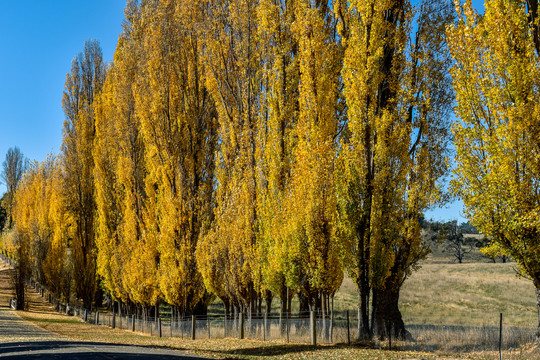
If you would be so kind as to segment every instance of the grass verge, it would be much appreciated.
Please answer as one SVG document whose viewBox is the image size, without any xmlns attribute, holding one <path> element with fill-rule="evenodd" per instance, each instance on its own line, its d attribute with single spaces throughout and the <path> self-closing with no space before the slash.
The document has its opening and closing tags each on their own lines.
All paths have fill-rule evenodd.
<svg viewBox="0 0 540 360">
<path fill-rule="evenodd" d="M 390 351 L 382 349 L 373 349 L 359 346 L 331 345 L 322 345 L 314 347 L 306 344 L 288 344 L 281 341 L 240 340 L 231 338 L 225 339 L 211 339 L 189 340 L 169 337 L 159 338 L 137 333 L 101 326 L 96 326 L 82 322 L 77 318 L 55 313 L 51 307 L 43 302 L 37 293 L 30 290 L 28 295 L 29 299 L 30 311 L 17 312 L 22 318 L 32 322 L 41 328 L 76 341 L 84 341 L 168 348 L 183 350 L 196 355 L 212 358 L 223 359 L 252 359 L 256 360 L 299 359 L 322 360 L 336 359 L 353 360 L 375 359 L 384 360 L 413 359 L 498 359 L 498 354 L 494 352 L 481 352 L 462 354 L 446 354 L 438 352 L 410 351 L 405 350 L 397 351 Z M 540 359 L 535 353 L 521 349 L 505 352 L 504 358 L 513 360 Z"/>
<path fill-rule="evenodd" d="M 132 332 L 87 324 L 75 318 L 58 313 L 30 288 L 28 294 L 29 311 L 17 313 L 24 319 L 32 322 L 41 328 L 73 340 L 82 341 L 171 348 L 186 351 L 190 353 L 211 358 L 226 359 L 255 359 L 259 360 L 294 359 L 328 360 L 333 359 L 377 359 L 381 360 L 408 359 L 473 359 L 478 360 L 499 358 L 497 351 L 484 352 L 472 351 L 465 353 L 454 352 L 446 353 L 436 348 L 427 348 L 423 351 L 412 351 L 409 345 L 403 344 L 400 351 L 392 351 L 355 346 L 333 345 L 322 345 L 315 347 L 304 344 L 288 344 L 282 341 L 239 340 L 231 338 L 225 339 L 211 339 L 189 340 L 177 338 L 159 338 Z M 463 282 L 472 287 L 480 281 L 492 281 L 506 287 L 510 279 L 515 280 L 509 265 L 489 267 L 494 273 L 487 276 L 485 265 L 451 266 L 440 266 L 435 264 L 412 276 L 411 283 L 416 290 L 424 287 L 424 297 L 435 303 L 424 302 L 423 307 L 420 300 L 404 295 L 405 308 L 417 306 L 421 309 L 439 306 L 434 302 L 449 303 L 455 302 L 453 296 L 468 296 L 462 290 L 450 295 L 453 280 Z M 513 360 L 540 359 L 540 355 L 534 351 L 533 347 L 521 346 L 505 352 L 503 358 Z M 12 294 L 9 289 L 9 279 L 6 270 L 0 272 L 0 303 L 4 308 Z M 444 277 L 446 281 L 441 281 L 441 285 L 427 286 L 428 280 L 437 274 Z M 514 298 L 514 311 L 521 311 L 524 304 Z M 436 308 L 432 316 L 442 316 L 448 309 Z M 487 295 L 494 297 L 497 291 L 487 286 Z M 352 299 L 354 288 L 351 286 L 349 290 Z M 510 292 L 515 296 L 521 292 L 515 290 Z M 530 285 L 520 282 L 521 286 Z M 387 344 L 379 344 L 384 348 Z M 479 277 L 474 280 L 470 277 Z"/>
</svg>

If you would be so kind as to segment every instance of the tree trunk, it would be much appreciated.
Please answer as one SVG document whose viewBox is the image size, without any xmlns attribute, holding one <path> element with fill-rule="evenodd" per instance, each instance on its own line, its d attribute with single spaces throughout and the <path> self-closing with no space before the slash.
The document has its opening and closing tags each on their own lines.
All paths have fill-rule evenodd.
<svg viewBox="0 0 540 360">
<path fill-rule="evenodd" d="M 94 294 L 94 303 L 96 308 L 102 307 L 103 305 L 103 293 L 104 293 L 101 287 L 102 286 L 98 286 Z"/>
<path fill-rule="evenodd" d="M 301 291 L 298 292 L 299 308 L 299 314 L 302 316 L 309 316 L 309 310 L 310 312 L 309 303 L 309 297 L 305 296 L 305 294 Z"/>
<path fill-rule="evenodd" d="M 265 295 L 266 309 L 266 313 L 269 314 L 270 314 L 272 305 L 273 298 L 273 294 L 271 291 L 267 290 L 266 289 Z"/>
<path fill-rule="evenodd" d="M 535 280 L 536 302 L 538 315 L 538 321 L 536 333 L 536 343 L 540 345 L 540 279 L 536 279 L 538 280 Z"/>
<path fill-rule="evenodd" d="M 281 305 L 279 317 L 279 321 L 280 333 L 281 335 L 285 334 L 285 323 L 283 320 L 284 316 L 286 316 L 288 299 L 287 298 L 288 294 L 288 290 L 284 285 L 281 289 L 280 300 L 281 298 Z"/>
<path fill-rule="evenodd" d="M 25 283 L 25 272 L 19 265 L 18 268 L 14 271 L 16 271 L 15 287 L 16 301 L 16 310 L 25 310 L 25 306 L 26 300 L 25 296 L 26 292 Z"/>
<path fill-rule="evenodd" d="M 372 330 L 370 326 L 369 307 L 369 285 L 366 280 L 359 279 L 358 284 L 359 297 L 358 318 L 358 340 L 368 340 L 372 338 Z"/>
<path fill-rule="evenodd" d="M 322 323 L 322 330 L 323 338 L 325 342 L 328 342 L 328 334 L 327 319 L 326 296 L 327 295 L 322 292 L 320 294 L 321 299 L 321 303 Z"/>
<path fill-rule="evenodd" d="M 407 332 L 398 306 L 399 298 L 399 287 L 386 286 L 386 288 L 382 290 L 377 290 L 377 303 L 375 313 L 375 331 L 377 336 L 382 340 L 386 339 L 391 332 L 392 339 L 407 340 Z"/>
<path fill-rule="evenodd" d="M 292 299 L 294 296 L 294 292 L 292 291 L 287 287 L 287 293 L 286 291 L 287 297 L 287 307 L 286 312 L 290 315 L 292 307 Z"/>
</svg>

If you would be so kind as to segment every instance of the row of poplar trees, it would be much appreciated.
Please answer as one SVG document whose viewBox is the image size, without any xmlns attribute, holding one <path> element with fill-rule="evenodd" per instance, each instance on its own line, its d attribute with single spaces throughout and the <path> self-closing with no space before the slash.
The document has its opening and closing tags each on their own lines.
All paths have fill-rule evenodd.
<svg viewBox="0 0 540 360">
<path fill-rule="evenodd" d="M 325 314 L 346 273 L 358 284 L 359 332 L 362 338 L 386 334 L 391 327 L 397 336 L 406 336 L 398 304 L 401 285 L 429 250 L 422 244 L 420 223 L 424 210 L 444 200 L 444 179 L 447 172 L 453 95 L 449 73 L 450 57 L 445 38 L 445 27 L 453 21 L 454 6 L 446 0 L 423 0 L 414 5 L 406 0 L 144 0 L 127 2 L 122 30 L 112 64 L 105 64 L 98 42 L 87 41 L 66 79 L 63 103 L 65 117 L 61 154 L 30 166 L 16 195 L 15 224 L 21 243 L 26 243 L 35 278 L 59 296 L 80 298 L 86 307 L 100 304 L 105 293 L 115 300 L 145 308 L 167 302 L 186 314 L 203 311 L 212 294 L 220 298 L 228 311 L 261 311 L 263 302 L 269 308 L 275 296 L 281 300 L 282 311 L 289 311 L 292 297 L 297 295 L 302 310 L 319 309 Z"/>
</svg>

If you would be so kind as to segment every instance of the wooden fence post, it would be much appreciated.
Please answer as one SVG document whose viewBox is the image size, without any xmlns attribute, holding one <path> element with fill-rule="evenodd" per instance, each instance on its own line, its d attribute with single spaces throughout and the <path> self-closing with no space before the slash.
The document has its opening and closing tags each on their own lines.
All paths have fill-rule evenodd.
<svg viewBox="0 0 540 360">
<path fill-rule="evenodd" d="M 158 337 L 161 338 L 162 336 L 162 329 L 161 318 L 158 317 L 157 319 L 158 333 Z"/>
<path fill-rule="evenodd" d="M 191 335 L 191 339 L 194 340 L 196 339 L 196 316 L 194 315 L 192 315 L 192 326 Z"/>
<path fill-rule="evenodd" d="M 136 331 L 135 330 L 135 327 L 136 315 L 132 315 L 132 332 Z"/>
<path fill-rule="evenodd" d="M 334 325 L 334 313 L 332 309 L 330 316 L 330 342 L 333 343 L 333 339 Z"/>
<path fill-rule="evenodd" d="M 350 323 L 349 316 L 349 312 L 347 309 L 346 313 L 347 319 L 347 342 L 349 346 L 351 344 L 350 337 Z"/>
<path fill-rule="evenodd" d="M 290 332 L 289 319 L 289 314 L 291 313 L 287 312 L 286 317 L 286 329 L 287 343 L 289 343 L 290 337 L 289 330 Z"/>
<path fill-rule="evenodd" d="M 184 339 L 185 324 L 186 320 L 183 316 L 180 321 L 181 334 L 181 338 Z"/>
<path fill-rule="evenodd" d="M 500 313 L 500 321 L 499 338 L 499 356 L 500 360 L 502 360 L 502 335 L 503 319 L 503 315 L 504 314 Z"/>
<path fill-rule="evenodd" d="M 267 322 L 267 314 L 265 311 L 263 321 L 263 340 L 266 341 Z"/>
<path fill-rule="evenodd" d="M 311 339 L 311 345 L 316 345 L 316 320 L 315 313 L 312 309 L 312 311 L 310 311 L 310 321 Z"/>
</svg>

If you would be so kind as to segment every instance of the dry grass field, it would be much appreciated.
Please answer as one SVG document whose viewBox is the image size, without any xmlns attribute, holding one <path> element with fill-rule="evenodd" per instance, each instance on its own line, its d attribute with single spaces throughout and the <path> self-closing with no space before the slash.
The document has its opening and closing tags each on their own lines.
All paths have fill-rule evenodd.
<svg viewBox="0 0 540 360">
<path fill-rule="evenodd" d="M 412 344 L 402 344 L 402 348 L 425 349 L 435 353 L 470 354 L 485 350 L 494 351 L 498 346 L 499 313 L 503 313 L 503 348 L 524 354 L 524 359 L 535 358 L 539 356 L 526 352 L 534 338 L 535 327 L 538 321 L 536 308 L 534 287 L 530 280 L 517 276 L 514 263 L 493 263 L 478 253 L 469 255 L 463 264 L 453 263 L 451 257 L 439 251 L 433 254 L 423 263 L 421 268 L 410 276 L 405 283 L 400 294 L 400 307 L 406 325 L 416 341 Z M 355 309 L 357 302 L 356 284 L 347 277 L 335 297 L 335 307 L 338 311 Z"/>
<path fill-rule="evenodd" d="M 517 276 L 513 263 L 466 263 L 462 264 L 426 264 L 405 282 L 401 295 L 400 303 L 405 317 L 417 317 L 421 316 L 447 319 L 447 322 L 454 323 L 454 321 L 478 324 L 477 321 L 485 319 L 484 314 L 497 314 L 501 312 L 509 316 L 522 315 L 524 322 L 536 313 L 534 286 L 531 281 Z"/>
<path fill-rule="evenodd" d="M 437 319 L 445 319 L 452 324 L 455 320 L 460 324 L 464 321 L 469 324 L 477 324 L 478 318 L 483 319 L 485 313 L 516 315 L 520 314 L 528 319 L 531 315 L 536 317 L 535 295 L 532 281 L 516 276 L 515 263 L 467 262 L 462 264 L 452 263 L 451 258 L 439 256 L 429 258 L 423 263 L 421 268 L 410 276 L 404 284 L 400 294 L 400 307 L 405 318 L 422 317 Z M 350 278 L 346 278 L 335 297 L 335 310 L 353 310 L 357 305 L 357 293 L 356 286 Z M 461 316 L 462 320 L 456 319 Z"/>
</svg>

